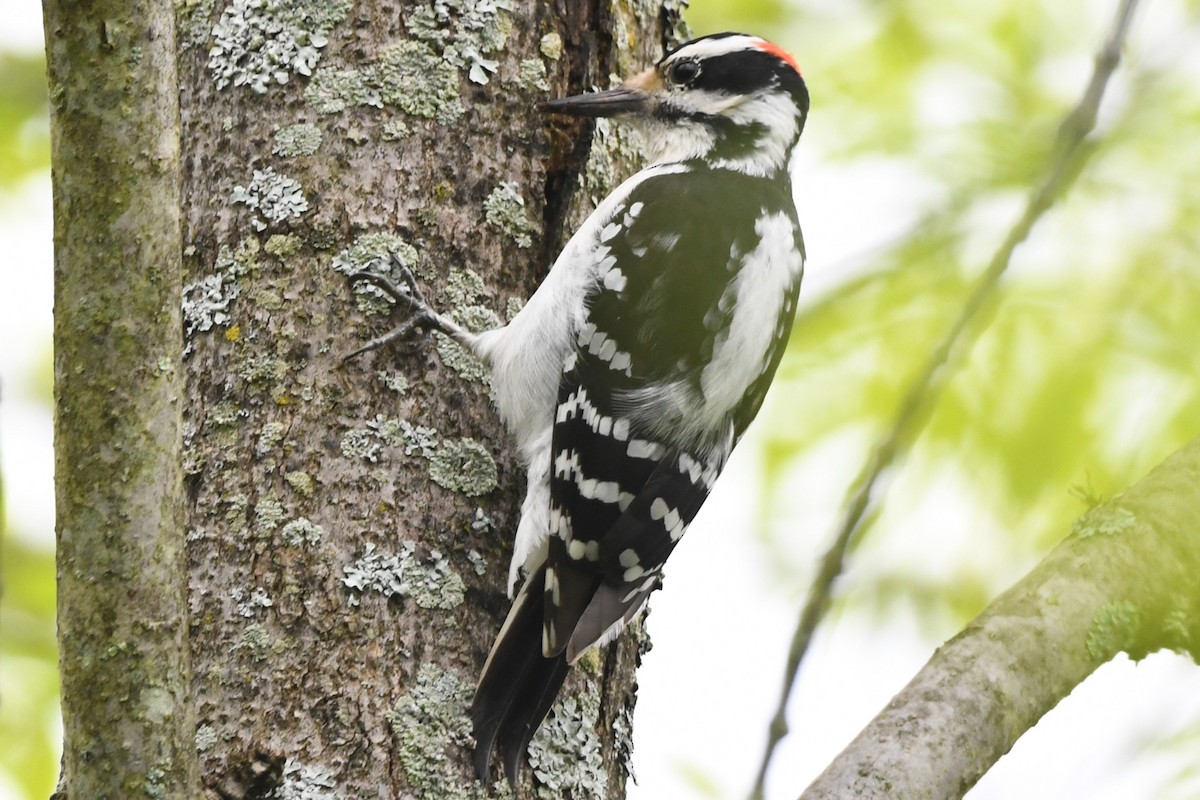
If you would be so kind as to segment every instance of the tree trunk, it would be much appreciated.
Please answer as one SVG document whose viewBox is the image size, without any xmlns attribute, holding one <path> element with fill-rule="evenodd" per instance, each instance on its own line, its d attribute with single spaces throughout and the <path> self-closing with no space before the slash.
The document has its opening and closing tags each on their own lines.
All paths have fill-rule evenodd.
<svg viewBox="0 0 1200 800">
<path fill-rule="evenodd" d="M 389 305 L 369 288 L 352 288 L 345 275 L 385 258 L 412 268 L 433 304 L 473 328 L 497 325 L 534 290 L 571 228 L 641 160 L 624 131 L 548 120 L 533 110 L 542 97 L 586 90 L 655 60 L 679 18 L 652 2 L 540 4 L 526 0 L 452 0 L 435 4 L 292 0 L 270 3 L 197 1 L 180 13 L 187 403 L 184 430 L 191 629 L 202 772 L 210 797 L 453 798 L 483 796 L 470 771 L 467 708 L 478 671 L 507 610 L 506 575 L 524 480 L 490 402 L 480 366 L 446 340 L 415 354 L 385 348 L 342 363 L 341 358 L 394 324 Z M 573 676 L 530 756 L 539 797 L 624 797 L 638 638 L 627 636 Z"/>
<path fill-rule="evenodd" d="M 194 746 L 195 724 L 188 660 L 181 457 L 180 285 L 181 261 L 179 123 L 173 3 L 148 0 L 78 4 L 48 0 L 44 7 L 51 104 L 55 237 L 55 405 L 58 607 L 64 746 L 63 771 L 56 796 L 74 798 L 197 797 L 201 791 Z"/>
</svg>

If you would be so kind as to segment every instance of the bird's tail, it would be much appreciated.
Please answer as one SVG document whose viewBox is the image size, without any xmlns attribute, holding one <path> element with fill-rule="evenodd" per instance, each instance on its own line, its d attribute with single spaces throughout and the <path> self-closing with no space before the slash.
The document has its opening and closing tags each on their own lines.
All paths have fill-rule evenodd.
<svg viewBox="0 0 1200 800">
<path fill-rule="evenodd" d="M 519 767 L 530 740 L 556 698 L 568 671 L 568 664 L 564 653 L 548 659 L 542 655 L 542 642 L 545 613 L 545 564 L 525 580 L 498 635 L 482 671 L 471 709 L 475 741 L 474 761 L 477 775 L 482 782 L 487 780 L 494 747 L 499 744 L 508 781 L 515 788 Z"/>
</svg>

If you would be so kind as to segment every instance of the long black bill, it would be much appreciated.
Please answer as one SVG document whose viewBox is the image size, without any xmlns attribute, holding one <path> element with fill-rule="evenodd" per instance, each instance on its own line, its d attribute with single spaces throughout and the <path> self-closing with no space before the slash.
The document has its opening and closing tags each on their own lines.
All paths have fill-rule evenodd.
<svg viewBox="0 0 1200 800">
<path fill-rule="evenodd" d="M 549 100 L 538 104 L 539 111 L 589 117 L 607 117 L 644 110 L 647 100 L 646 93 L 637 89 L 621 87 L 615 89 Z"/>
</svg>

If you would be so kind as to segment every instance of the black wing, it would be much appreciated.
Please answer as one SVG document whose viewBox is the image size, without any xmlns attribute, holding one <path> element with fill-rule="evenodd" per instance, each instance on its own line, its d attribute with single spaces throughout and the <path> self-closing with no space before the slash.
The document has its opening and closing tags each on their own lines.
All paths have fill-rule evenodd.
<svg viewBox="0 0 1200 800">
<path fill-rule="evenodd" d="M 785 212 L 795 228 L 794 211 L 786 183 L 749 177 L 730 171 L 711 171 L 702 178 L 684 173 L 659 175 L 638 186 L 599 237 L 597 283 L 589 300 L 587 320 L 579 334 L 578 350 L 563 373 L 552 446 L 551 531 L 545 590 L 545 656 L 565 652 L 569 662 L 630 619 L 660 582 L 661 566 L 704 502 L 729 453 L 761 403 L 790 328 L 791 305 L 777 330 L 768 368 L 749 386 L 736 408 L 718 419 L 684 419 L 703 393 L 702 375 L 733 319 L 737 274 L 760 241 L 756 223 L 766 214 Z"/>
</svg>

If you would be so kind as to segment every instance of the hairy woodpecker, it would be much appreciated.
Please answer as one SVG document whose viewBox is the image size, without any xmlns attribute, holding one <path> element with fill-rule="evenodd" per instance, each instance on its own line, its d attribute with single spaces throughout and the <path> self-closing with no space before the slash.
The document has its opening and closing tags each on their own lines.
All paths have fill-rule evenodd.
<svg viewBox="0 0 1200 800">
<path fill-rule="evenodd" d="M 514 783 L 526 746 L 553 703 L 571 665 L 590 649 L 605 644 L 638 614 L 661 581 L 663 564 L 704 502 L 732 450 L 759 409 L 789 337 L 805 258 L 793 197 L 788 164 L 807 117 L 810 96 L 795 60 L 778 46 L 753 36 L 724 32 L 690 41 L 615 89 L 548 101 L 543 109 L 567 115 L 624 117 L 643 125 L 652 162 L 609 195 L 574 234 L 533 296 L 509 325 L 475 335 L 429 308 L 408 275 L 408 292 L 390 291 L 414 313 L 400 328 L 360 349 L 369 349 L 416 328 L 441 330 L 472 350 L 491 368 L 495 401 L 503 421 L 515 436 L 529 478 L 508 581 L 509 595 L 523 574 L 525 578 L 482 670 L 472 707 L 477 773 L 485 779 L 498 742 L 509 781 Z"/>
</svg>

